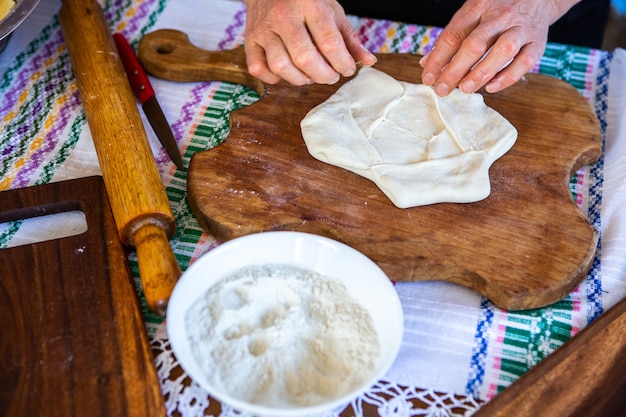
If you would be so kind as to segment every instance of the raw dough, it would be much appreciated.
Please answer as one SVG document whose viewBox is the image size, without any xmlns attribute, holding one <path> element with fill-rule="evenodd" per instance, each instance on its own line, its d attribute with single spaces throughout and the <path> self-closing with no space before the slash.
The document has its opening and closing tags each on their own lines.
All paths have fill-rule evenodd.
<svg viewBox="0 0 626 417">
<path fill-rule="evenodd" d="M 301 130 L 309 153 L 317 159 L 348 170 L 374 181 L 398 208 L 404 208 L 443 202 L 472 202 L 482 200 L 490 194 L 489 168 L 494 161 L 506 153 L 516 141 L 518 131 L 499 113 L 485 105 L 481 94 L 466 94 L 457 89 L 445 98 L 438 97 L 431 87 L 399 81 L 374 68 L 364 67 L 355 78 L 348 82 L 326 101 L 310 111 L 301 122 Z"/>
</svg>

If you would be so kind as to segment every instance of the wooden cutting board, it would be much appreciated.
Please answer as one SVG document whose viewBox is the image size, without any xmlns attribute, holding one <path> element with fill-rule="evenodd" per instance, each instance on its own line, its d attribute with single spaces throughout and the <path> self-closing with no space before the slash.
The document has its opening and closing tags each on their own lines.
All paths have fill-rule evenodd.
<svg viewBox="0 0 626 417">
<path fill-rule="evenodd" d="M 582 95 L 569 84 L 551 77 L 531 74 L 514 86 L 496 94 L 485 94 L 486 103 L 507 118 L 518 129 L 519 137 L 514 147 L 490 168 L 492 192 L 486 200 L 469 204 L 437 204 L 407 209 L 397 209 L 373 182 L 347 171 L 316 160 L 309 155 L 300 132 L 300 122 L 308 111 L 334 93 L 346 80 L 332 86 L 318 85 L 295 87 L 285 84 L 265 85 L 248 74 L 242 49 L 218 52 L 205 51 L 191 45 L 186 35 L 178 31 L 162 30 L 145 35 L 139 46 L 139 56 L 146 69 L 155 76 L 177 81 L 220 80 L 244 84 L 258 91 L 262 96 L 256 104 L 230 113 L 231 132 L 222 145 L 194 154 L 188 172 L 188 198 L 196 216 L 205 229 L 222 241 L 252 233 L 273 230 L 294 230 L 319 234 L 344 242 L 368 255 L 395 281 L 417 281 L 438 280 L 456 283 L 475 290 L 505 309 L 530 309 L 553 303 L 568 294 L 588 273 L 595 253 L 598 235 L 575 204 L 568 183 L 577 169 L 598 159 L 601 153 L 601 131 L 594 111 Z M 375 67 L 401 80 L 420 83 L 419 56 L 408 54 L 380 54 Z"/>
<path fill-rule="evenodd" d="M 106 416 L 150 417 L 166 415 L 152 354 L 124 250 L 119 239 L 101 176 L 0 192 L 0 223 L 75 210 L 84 212 L 88 230 L 78 235 L 0 250 L 0 317 L 2 321 L 0 335 L 0 415 L 8 417 L 57 416 L 91 417 Z"/>
</svg>

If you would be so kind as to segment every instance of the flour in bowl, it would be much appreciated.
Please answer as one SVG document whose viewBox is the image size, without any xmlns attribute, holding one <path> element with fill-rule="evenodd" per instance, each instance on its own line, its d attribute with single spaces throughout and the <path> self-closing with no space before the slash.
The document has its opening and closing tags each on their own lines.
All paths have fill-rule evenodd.
<svg viewBox="0 0 626 417">
<path fill-rule="evenodd" d="M 246 267 L 221 280 L 194 303 L 186 314 L 185 322 L 192 352 L 206 379 L 223 393 L 241 401 L 273 407 L 313 406 L 345 395 L 361 385 L 371 376 L 379 356 L 380 347 L 377 334 L 368 311 L 354 300 L 341 282 L 310 271 L 287 265 L 266 265 Z"/>
</svg>

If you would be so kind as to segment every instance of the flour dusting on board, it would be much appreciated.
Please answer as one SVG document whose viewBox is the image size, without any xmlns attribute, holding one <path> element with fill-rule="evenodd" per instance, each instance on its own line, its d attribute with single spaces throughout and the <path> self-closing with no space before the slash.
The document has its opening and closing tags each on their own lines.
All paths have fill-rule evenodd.
<svg viewBox="0 0 626 417">
<path fill-rule="evenodd" d="M 187 313 L 185 321 L 192 351 L 205 377 L 225 393 L 241 401 L 276 407 L 311 406 L 343 396 L 359 386 L 369 378 L 380 355 L 379 340 L 371 318 L 366 309 L 351 298 L 345 286 L 340 282 L 317 273 L 286 265 L 262 265 L 242 268 L 220 281 L 195 302 Z"/>
</svg>

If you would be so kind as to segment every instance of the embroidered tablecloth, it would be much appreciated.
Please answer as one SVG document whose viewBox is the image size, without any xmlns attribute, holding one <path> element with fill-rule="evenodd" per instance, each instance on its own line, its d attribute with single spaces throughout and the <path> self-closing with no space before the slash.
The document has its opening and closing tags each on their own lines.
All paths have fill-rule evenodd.
<svg viewBox="0 0 626 417">
<path fill-rule="evenodd" d="M 565 80 L 577 89 L 593 105 L 603 130 L 604 152 L 598 163 L 580 170 L 571 179 L 570 190 L 581 211 L 601 233 L 598 252 L 589 275 L 569 296 L 549 307 L 528 311 L 509 312 L 497 308 L 488 300 L 467 289 L 446 282 L 398 283 L 396 287 L 404 307 L 406 329 L 400 354 L 385 378 L 352 403 L 344 415 L 416 416 L 421 415 L 469 415 L 500 392 L 626 295 L 626 209 L 626 176 L 618 168 L 626 164 L 626 50 L 604 51 L 554 44 L 550 44 L 534 71 Z M 57 18 L 60 0 L 42 0 L 36 10 L 13 35 L 0 59 L 0 191 L 101 173 Z M 101 3 L 112 30 L 123 32 L 135 47 L 143 35 L 158 28 L 173 28 L 185 31 L 195 45 L 207 49 L 228 49 L 242 44 L 246 10 L 242 2 L 221 0 L 109 0 Z M 175 83 L 152 78 L 154 87 L 185 159 L 222 142 L 228 134 L 228 113 L 257 101 L 258 95 L 245 87 L 221 82 Z M 169 347 L 162 320 L 150 312 L 144 301 L 142 306 L 169 415 L 195 416 L 213 413 L 224 416 L 239 415 L 235 410 L 219 406 L 183 373 Z M 171 244 L 182 270 L 220 243 L 202 230 L 186 202 L 186 172 L 177 171 L 151 130 L 146 130 L 178 225 Z M 365 18 L 350 17 L 353 24 L 367 48 L 374 52 L 402 52 L 427 53 L 441 29 Z M 28 242 L 39 227 L 24 221 L 0 224 L 0 247 L 6 247 Z M 132 253 L 128 258 L 137 283 L 137 290 L 143 302 L 136 258 Z M 64 227 L 74 227 L 70 218 Z"/>
</svg>

